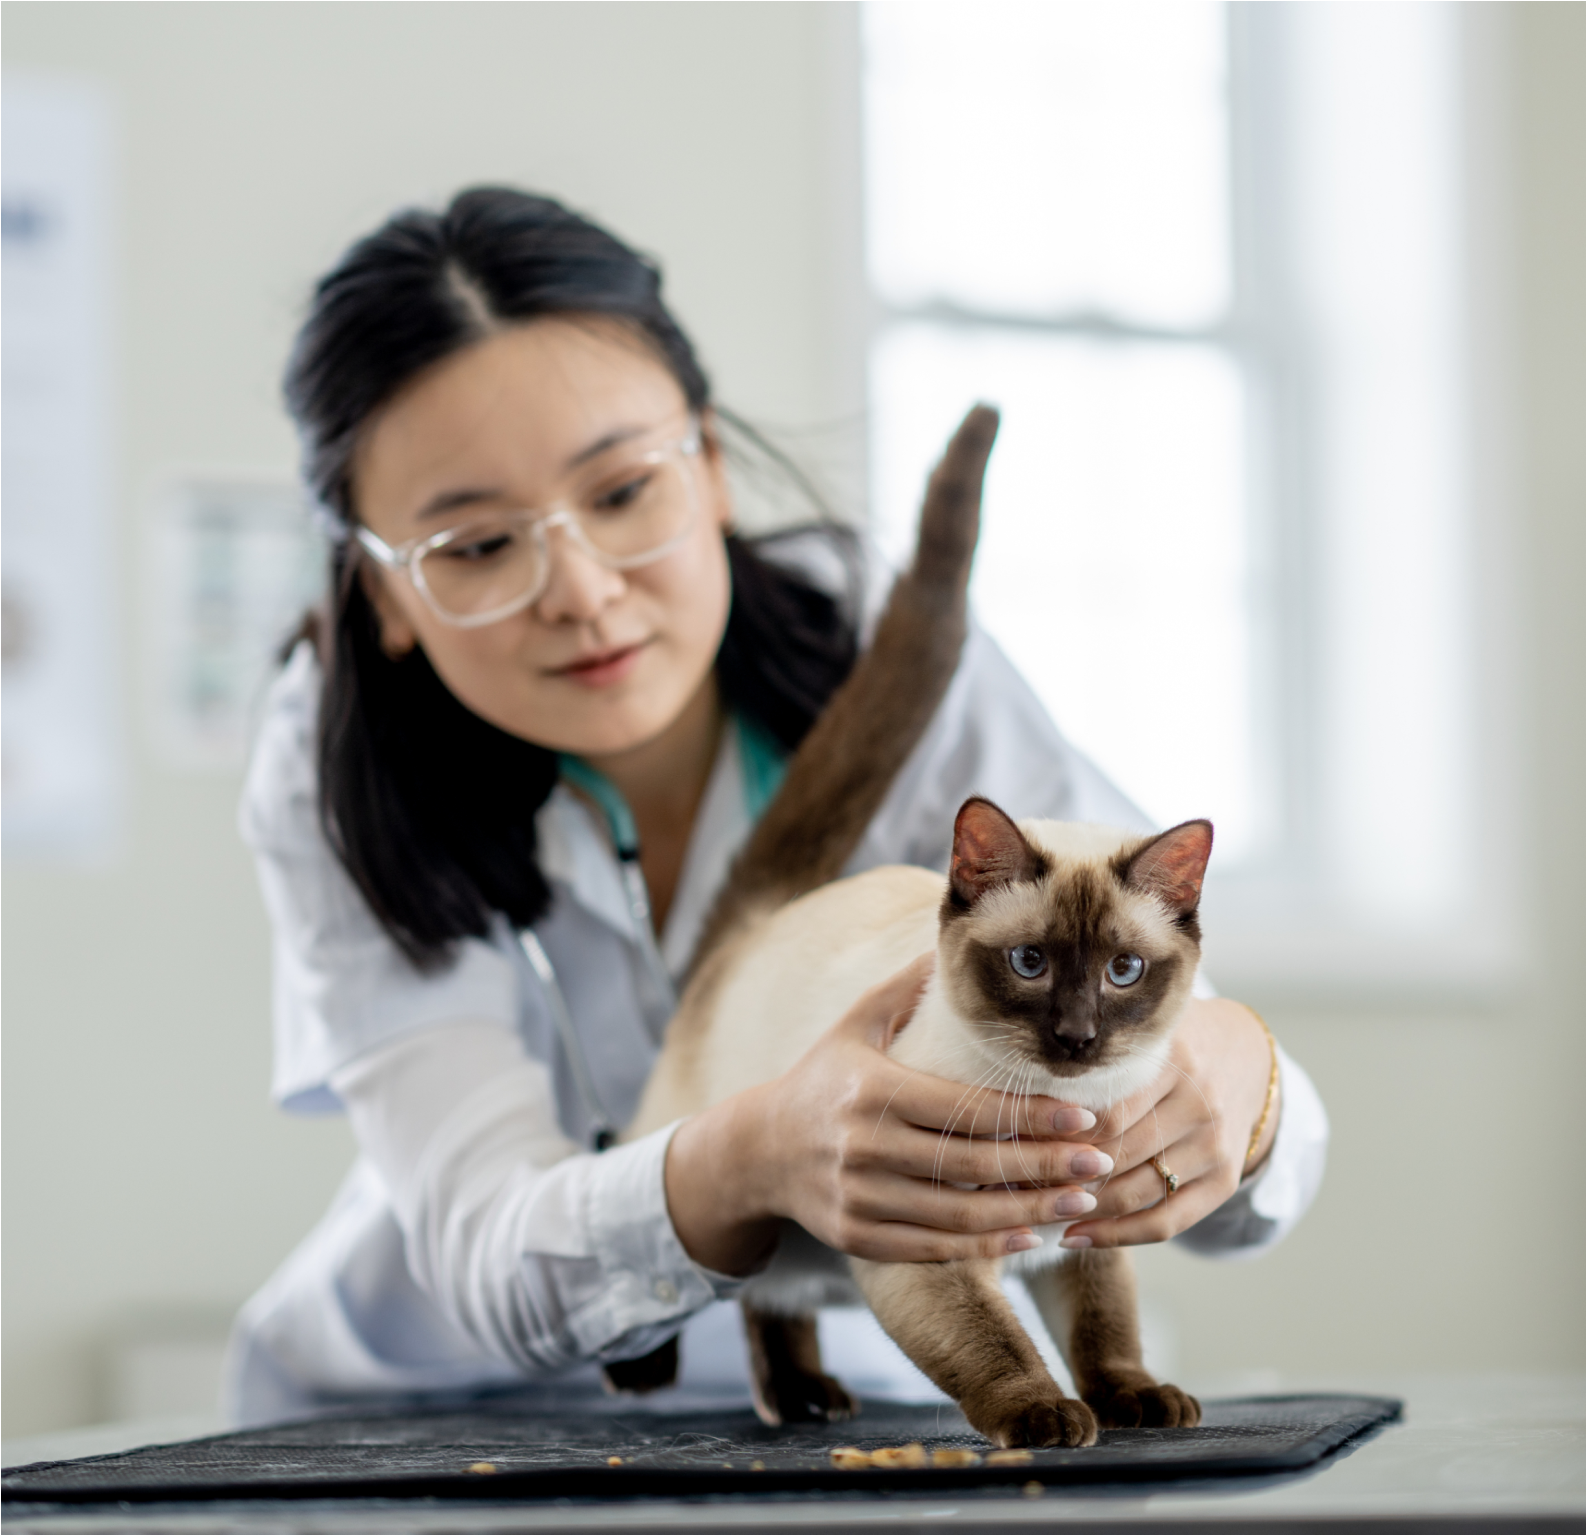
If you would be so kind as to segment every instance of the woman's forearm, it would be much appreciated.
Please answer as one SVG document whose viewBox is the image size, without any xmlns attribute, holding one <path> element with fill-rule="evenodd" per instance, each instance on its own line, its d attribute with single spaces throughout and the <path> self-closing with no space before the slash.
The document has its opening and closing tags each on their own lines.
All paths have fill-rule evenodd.
<svg viewBox="0 0 1586 1535">
<path fill-rule="evenodd" d="M 751 1088 L 709 1108 L 680 1125 L 670 1141 L 665 1168 L 666 1199 L 673 1226 L 686 1253 L 703 1267 L 722 1274 L 740 1276 L 754 1272 L 768 1261 L 776 1245 L 778 1229 L 773 1187 L 775 1179 L 765 1164 L 769 1102 L 766 1088 Z"/>
<path fill-rule="evenodd" d="M 458 1022 L 418 1033 L 364 1057 L 332 1078 L 365 1154 L 379 1172 L 402 1230 L 407 1266 L 420 1289 L 482 1349 L 530 1374 L 557 1371 L 593 1358 L 642 1355 L 675 1331 L 688 1316 L 732 1289 L 704 1272 L 678 1242 L 667 1211 L 664 1188 L 665 1130 L 597 1155 L 580 1153 L 558 1130 L 549 1072 L 525 1053 L 515 1031 L 501 1024 Z"/>
</svg>

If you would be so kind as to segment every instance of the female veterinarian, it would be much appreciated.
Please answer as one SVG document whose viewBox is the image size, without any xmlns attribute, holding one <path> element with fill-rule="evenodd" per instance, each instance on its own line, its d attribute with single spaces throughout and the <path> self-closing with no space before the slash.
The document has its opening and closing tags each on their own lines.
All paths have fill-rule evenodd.
<svg viewBox="0 0 1586 1535">
<path fill-rule="evenodd" d="M 663 305 L 656 268 L 559 204 L 505 189 L 465 191 L 442 213 L 404 213 L 356 245 L 319 286 L 289 366 L 285 392 L 303 439 L 307 477 L 335 533 L 331 589 L 313 636 L 297 644 L 272 690 L 241 809 L 274 929 L 275 1096 L 290 1111 L 347 1113 L 362 1153 L 326 1216 L 238 1318 L 229 1371 L 232 1415 L 250 1423 L 340 1404 L 555 1381 L 559 1400 L 606 1362 L 639 1358 L 684 1328 L 683 1383 L 743 1392 L 742 1349 L 723 1301 L 762 1263 L 783 1218 L 853 1255 L 907 1261 L 1016 1252 L 1037 1224 L 1080 1216 L 1069 1237 L 1104 1246 L 1172 1239 L 1204 1253 L 1248 1252 L 1276 1241 L 1301 1215 L 1320 1181 L 1327 1126 L 1312 1086 L 1244 1007 L 1208 997 L 1192 1002 L 1162 1079 L 1103 1121 L 1047 1098 L 1023 1100 L 1040 1188 L 997 1185 L 995 1142 L 943 1128 L 997 1123 L 960 1084 L 904 1074 L 877 1047 L 888 1021 L 911 1004 L 919 968 L 870 993 L 786 1076 L 631 1144 L 609 1145 L 636 1105 L 711 895 L 794 749 L 854 660 L 857 616 L 842 579 L 853 552 L 830 528 L 762 542 L 735 535 L 717 408 L 692 347 Z M 973 629 L 952 688 L 872 823 L 851 866 L 945 864 L 956 807 L 976 790 L 1017 814 L 1143 825 L 1139 813 L 1061 736 L 993 642 Z M 845 1343 L 849 1384 L 910 1377 L 906 1362 L 875 1338 L 869 1366 Z"/>
</svg>

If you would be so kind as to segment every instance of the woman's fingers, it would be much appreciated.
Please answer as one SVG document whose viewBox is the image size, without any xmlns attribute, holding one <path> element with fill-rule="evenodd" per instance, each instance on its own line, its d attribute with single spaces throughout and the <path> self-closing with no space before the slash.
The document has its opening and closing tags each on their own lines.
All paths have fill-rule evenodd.
<svg viewBox="0 0 1586 1535">
<path fill-rule="evenodd" d="M 847 1214 L 868 1221 L 901 1221 L 934 1227 L 946 1232 L 978 1233 L 1054 1223 L 1087 1215 L 1096 1208 L 1096 1197 L 1079 1188 L 1035 1189 L 996 1188 L 964 1190 L 912 1178 L 878 1175 L 854 1191 L 847 1205 Z"/>
<path fill-rule="evenodd" d="M 1229 1191 L 1208 1177 L 1184 1184 L 1169 1198 L 1158 1175 L 1156 1191 L 1143 1194 L 1132 1185 L 1123 1197 L 1134 1204 L 1134 1211 L 1105 1218 L 1100 1202 L 1095 1216 L 1070 1226 L 1063 1239 L 1062 1246 L 1105 1248 L 1167 1241 L 1196 1223 L 1225 1201 Z"/>
<path fill-rule="evenodd" d="M 1024 1184 L 1040 1187 L 1091 1182 L 1113 1171 L 1112 1158 L 1094 1148 L 1070 1142 L 1032 1139 L 998 1140 L 947 1135 L 905 1126 L 901 1130 L 876 1137 L 869 1146 L 855 1147 L 867 1159 L 909 1176 L 949 1184 L 997 1185 Z"/>
<path fill-rule="evenodd" d="M 935 966 L 935 953 L 929 950 L 890 977 L 863 993 L 838 1023 L 835 1030 L 854 1035 L 877 1048 L 884 1048 L 897 1028 L 904 1026 L 915 1008 Z"/>
<path fill-rule="evenodd" d="M 957 1234 L 903 1221 L 856 1223 L 840 1245 L 849 1255 L 875 1262 L 902 1263 L 941 1262 L 1002 1258 L 1041 1245 L 1027 1227 L 972 1234 Z"/>
<path fill-rule="evenodd" d="M 1069 1231 L 1068 1240 L 1089 1238 L 1093 1246 L 1110 1246 L 1162 1240 L 1180 1233 L 1222 1203 L 1237 1185 L 1238 1177 L 1209 1127 L 1202 1127 L 1133 1167 L 1119 1171 L 1097 1187 L 1097 1208 L 1092 1216 Z M 1171 1193 L 1163 1168 L 1178 1181 Z"/>
<path fill-rule="evenodd" d="M 1014 1094 L 1002 1089 L 972 1087 L 898 1067 L 899 1075 L 887 1097 L 887 1107 L 893 1115 L 921 1129 L 961 1136 L 1051 1139 L 1064 1134 L 1083 1134 L 1095 1121 L 1095 1115 L 1046 1096 Z"/>
<path fill-rule="evenodd" d="M 1158 1103 L 1154 1110 L 1129 1128 L 1124 1134 L 1110 1140 L 1097 1136 L 1094 1144 L 1105 1146 L 1120 1174 L 1147 1164 L 1151 1158 L 1186 1141 L 1194 1142 L 1197 1164 L 1190 1174 L 1197 1177 L 1216 1166 L 1218 1158 L 1218 1125 L 1204 1105 L 1194 1095 L 1174 1093 Z"/>
</svg>

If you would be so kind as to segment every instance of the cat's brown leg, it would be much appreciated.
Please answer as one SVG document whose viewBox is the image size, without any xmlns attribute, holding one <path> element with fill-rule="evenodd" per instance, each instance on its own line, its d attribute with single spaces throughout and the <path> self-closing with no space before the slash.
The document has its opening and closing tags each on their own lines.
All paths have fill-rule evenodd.
<svg viewBox="0 0 1586 1535">
<path fill-rule="evenodd" d="M 607 1388 L 615 1394 L 643 1394 L 672 1385 L 676 1380 L 679 1364 L 679 1340 L 675 1335 L 649 1354 L 636 1359 L 610 1362 L 603 1367 Z"/>
<path fill-rule="evenodd" d="M 840 1421 L 858 1413 L 858 1403 L 835 1378 L 823 1372 L 815 1315 L 784 1316 L 758 1310 L 744 1301 L 742 1309 L 751 1362 L 752 1386 L 756 1410 L 762 1421 L 772 1426 L 797 1422 Z"/>
<path fill-rule="evenodd" d="M 1137 1294 L 1132 1260 L 1126 1250 L 1079 1251 L 1061 1265 L 1026 1276 L 1027 1284 L 1046 1323 L 1068 1363 L 1081 1396 L 1094 1409 L 1104 1427 L 1195 1426 L 1201 1419 L 1199 1401 L 1176 1386 L 1158 1383 L 1143 1367 L 1138 1322 Z"/>
<path fill-rule="evenodd" d="M 1098 1422 L 1088 1406 L 1062 1394 L 1002 1292 L 996 1265 L 988 1262 L 877 1264 L 854 1260 L 851 1266 L 856 1279 L 882 1326 L 915 1364 L 959 1405 L 972 1426 L 999 1447 L 1081 1446 L 1095 1443 Z"/>
</svg>

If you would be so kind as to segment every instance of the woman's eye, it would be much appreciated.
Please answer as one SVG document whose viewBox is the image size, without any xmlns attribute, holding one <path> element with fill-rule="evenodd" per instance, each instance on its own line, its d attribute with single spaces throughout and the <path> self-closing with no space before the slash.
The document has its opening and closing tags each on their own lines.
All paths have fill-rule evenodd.
<svg viewBox="0 0 1586 1535">
<path fill-rule="evenodd" d="M 1034 945 L 1021 945 L 1009 951 L 1009 963 L 1016 973 L 1025 979 L 1035 979 L 1042 975 L 1047 967 L 1046 957 L 1041 949 Z"/>
<path fill-rule="evenodd" d="M 1115 986 L 1126 987 L 1135 984 L 1143 974 L 1145 969 L 1145 962 L 1138 954 L 1126 953 L 1115 956 L 1107 966 L 1107 977 Z"/>
<path fill-rule="evenodd" d="M 440 551 L 446 559 L 469 563 L 476 563 L 497 556 L 513 543 L 512 536 L 508 532 L 462 540 L 447 545 Z"/>
<path fill-rule="evenodd" d="M 651 472 L 647 471 L 624 480 L 602 492 L 594 498 L 594 509 L 600 512 L 621 512 L 632 506 L 642 496 L 652 477 Z"/>
</svg>

